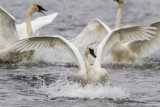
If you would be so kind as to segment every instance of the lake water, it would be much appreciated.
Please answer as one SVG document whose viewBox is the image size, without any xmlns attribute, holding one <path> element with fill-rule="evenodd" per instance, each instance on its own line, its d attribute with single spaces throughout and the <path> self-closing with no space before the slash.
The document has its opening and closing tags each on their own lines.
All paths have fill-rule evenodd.
<svg viewBox="0 0 160 107">
<path fill-rule="evenodd" d="M 11 65 L 0 65 L 0 107 L 160 107 L 160 64 L 159 51 L 158 51 L 146 58 L 138 60 L 134 65 L 129 64 L 125 65 L 114 64 L 108 63 L 103 65 L 106 69 L 110 75 L 108 86 L 104 86 L 98 85 L 99 86 L 88 85 L 84 87 L 79 86 L 75 81 L 75 77 L 79 68 L 70 57 L 66 55 L 63 51 L 47 50 L 45 53 L 45 57 L 40 55 L 39 59 L 43 58 L 44 62 L 36 60 L 33 62 L 22 63 Z M 117 3 L 113 2 L 113 0 L 44 0 L 1 0 L 0 5 L 4 8 L 15 17 L 17 23 L 24 22 L 28 8 L 31 4 L 36 3 L 41 5 L 48 10 L 45 14 L 49 14 L 54 12 L 58 12 L 59 14 L 53 22 L 49 25 L 40 30 L 38 33 L 40 35 L 46 34 L 53 35 L 57 34 L 69 39 L 76 37 L 82 30 L 86 26 L 88 22 L 95 18 L 98 18 L 112 28 L 114 28 L 115 19 L 117 11 Z M 148 25 L 156 21 L 160 20 L 160 0 L 125 0 L 125 5 L 122 20 L 122 25 Z M 43 15 L 36 13 L 32 16 L 35 18 Z"/>
</svg>

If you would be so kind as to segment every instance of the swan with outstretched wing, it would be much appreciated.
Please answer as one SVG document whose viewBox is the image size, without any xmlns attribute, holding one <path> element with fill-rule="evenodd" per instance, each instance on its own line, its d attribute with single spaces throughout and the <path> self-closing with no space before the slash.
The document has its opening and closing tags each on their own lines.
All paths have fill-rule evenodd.
<svg viewBox="0 0 160 107">
<path fill-rule="evenodd" d="M 160 41 L 159 43 L 160 37 L 160 22 L 156 22 L 150 25 L 157 28 L 157 30 L 155 30 L 156 34 L 154 34 L 152 39 L 148 40 L 147 39 L 143 41 L 139 40 L 131 42 L 124 42 L 118 41 L 120 42 L 115 42 L 110 49 L 110 53 L 112 57 L 113 60 L 117 62 L 131 62 L 133 63 L 136 59 L 145 57 L 149 55 L 159 49 Z M 107 34 L 111 31 L 108 26 L 106 26 L 103 22 L 98 19 L 94 19 L 96 20 L 91 21 L 88 25 L 77 38 L 72 40 L 72 41 L 76 46 L 81 47 L 90 43 L 94 43 L 96 41 L 102 41 L 105 36 L 109 36 Z M 115 28 L 119 28 L 120 26 L 122 14 L 123 9 L 124 5 L 124 0 L 113 0 L 117 2 L 118 2 L 119 6 L 118 10 L 115 24 Z M 146 34 L 144 33 L 144 35 L 148 35 Z M 136 34 L 132 34 L 135 35 L 136 37 Z"/>
<path fill-rule="evenodd" d="M 57 47 L 62 49 L 69 53 L 74 60 L 76 61 L 80 68 L 80 70 L 78 73 L 76 78 L 77 82 L 83 85 L 85 85 L 89 83 L 97 84 L 99 83 L 103 84 L 107 83 L 109 77 L 107 71 L 103 68 L 101 66 L 101 62 L 105 53 L 115 42 L 124 41 L 147 40 L 151 39 L 153 34 L 155 34 L 154 30 L 155 28 L 156 27 L 144 26 L 127 26 L 119 28 L 118 28 L 111 31 L 103 40 L 99 45 L 97 51 L 97 58 L 96 56 L 94 53 L 94 52 L 93 48 L 89 47 L 87 47 L 87 48 L 84 55 L 84 61 L 79 51 L 75 45 L 69 41 L 64 38 L 60 36 L 49 36 L 45 35 L 42 37 L 33 37 L 21 40 L 17 42 L 17 43 L 10 47 L 2 53 L 0 53 L 1 54 L 2 54 L 6 51 L 8 51 L 12 52 L 12 51 L 16 52 L 16 51 L 21 53 L 22 52 L 39 49 L 45 48 L 44 49 L 48 48 Z M 96 58 L 93 66 L 91 66 L 88 60 L 88 55 L 90 54 Z M 148 35 L 143 35 L 146 34 Z"/>
<path fill-rule="evenodd" d="M 57 13 L 53 13 L 51 14 L 46 16 L 42 16 L 37 18 L 32 21 L 31 22 L 33 30 L 33 34 L 34 33 L 43 27 L 52 23 L 53 19 L 55 19 L 55 17 L 59 14 Z M 26 26 L 26 22 L 20 24 L 16 24 L 17 34 L 18 32 L 19 38 L 19 39 L 23 39 L 28 38 L 28 34 L 26 28 L 27 30 Z"/>
<path fill-rule="evenodd" d="M 0 41 L 1 53 L 4 53 L 0 55 L 0 63 L 4 64 L 5 63 L 14 63 L 22 61 L 22 59 L 32 60 L 34 58 L 32 58 L 35 51 L 34 50 L 26 51 L 21 53 L 12 51 L 13 52 L 7 51 L 4 52 L 2 49 L 6 48 L 10 45 L 16 42 L 20 39 L 31 37 L 35 36 L 32 34 L 41 27 L 48 23 L 52 22 L 53 18 L 56 17 L 57 14 L 55 13 L 51 15 L 43 17 L 38 18 L 33 21 L 32 22 L 33 26 L 34 26 L 32 31 L 31 24 L 31 17 L 34 12 L 39 12 L 45 14 L 43 11 L 46 11 L 43 7 L 37 4 L 32 4 L 29 9 L 27 13 L 26 21 L 27 22 L 19 25 L 18 24 L 19 31 L 18 29 L 18 33 L 21 32 L 22 36 L 18 36 L 17 33 L 15 25 L 15 20 L 13 16 L 12 16 L 2 8 L 0 8 L 0 18 L 1 16 L 0 24 L 1 28 L 0 26 Z M 23 29 L 24 27 L 25 29 L 25 30 Z M 6 57 L 3 56 L 5 55 Z M 27 35 L 26 33 L 27 31 Z"/>
<path fill-rule="evenodd" d="M 17 41 L 18 40 L 26 38 L 28 38 L 28 36 L 26 28 L 26 24 L 25 22 L 20 24 L 16 24 L 15 22 L 15 18 L 4 9 L 5 8 L 0 7 L 0 46 L 3 47 L 7 47 L 8 45 L 13 43 Z M 39 29 L 48 24 L 50 24 L 57 15 L 57 13 L 55 13 L 45 16 L 37 18 L 31 22 L 33 27 L 33 33 L 34 33 Z"/>
</svg>

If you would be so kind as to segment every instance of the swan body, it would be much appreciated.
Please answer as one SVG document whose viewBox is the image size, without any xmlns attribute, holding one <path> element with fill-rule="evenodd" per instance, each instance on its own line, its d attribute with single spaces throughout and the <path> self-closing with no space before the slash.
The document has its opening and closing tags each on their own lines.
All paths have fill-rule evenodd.
<svg viewBox="0 0 160 107">
<path fill-rule="evenodd" d="M 110 50 L 112 54 L 112 58 L 115 59 L 113 60 L 117 62 L 130 61 L 134 62 L 136 57 L 137 57 L 136 53 L 133 53 L 129 47 L 128 49 L 128 45 L 120 42 L 118 42 L 114 44 Z"/>
<path fill-rule="evenodd" d="M 116 29 L 112 30 L 102 41 L 99 45 L 97 49 L 97 57 L 95 56 L 94 51 L 92 48 L 88 47 L 86 51 L 85 50 L 84 60 L 82 57 L 80 54 L 80 53 L 76 46 L 72 43 L 64 38 L 60 36 L 48 36 L 46 35 L 42 37 L 33 37 L 25 39 L 19 41 L 15 44 L 11 46 L 11 47 L 7 49 L 16 52 L 22 52 L 39 49 L 44 48 L 48 48 L 57 47 L 62 49 L 68 52 L 79 66 L 80 68 L 79 72 L 77 74 L 76 78 L 77 82 L 83 85 L 83 86 L 90 83 L 92 84 L 96 84 L 100 83 L 103 84 L 107 83 L 108 79 L 109 78 L 108 73 L 105 69 L 101 67 L 101 62 L 106 51 L 115 43 L 121 41 L 127 41 L 144 40 L 152 38 L 152 35 L 156 33 L 153 31 L 155 28 L 156 27 L 144 26 L 125 26 L 127 27 L 123 27 Z M 91 54 L 95 59 L 94 64 L 91 66 L 88 60 L 88 55 Z M 132 36 L 135 32 L 136 36 Z M 148 35 L 144 35 L 145 32 Z"/>
<path fill-rule="evenodd" d="M 4 9 L 5 8 L 0 7 L 0 46 L 2 47 L 6 47 L 10 45 L 11 44 L 12 44 L 18 40 L 26 38 L 28 38 L 28 36 L 26 28 L 26 24 L 25 22 L 20 24 L 16 24 L 15 22 L 15 18 Z M 37 18 L 31 22 L 32 24 L 33 29 L 33 33 L 34 33 L 42 27 L 48 24 L 50 24 L 57 15 L 57 13 L 54 13 L 50 15 Z"/>
<path fill-rule="evenodd" d="M 143 40 L 139 40 L 128 42 L 122 42 L 120 41 L 113 44 L 110 48 L 110 54 L 113 60 L 113 61 L 121 63 L 122 62 L 129 62 L 134 63 L 136 59 L 145 57 L 151 54 L 157 50 L 159 49 L 160 41 L 159 43 L 160 37 L 160 21 L 159 21 L 150 25 L 150 26 L 158 28 L 153 31 L 157 34 L 152 35 L 154 36 L 148 40 L 148 39 L 141 41 Z M 93 19 L 88 25 L 82 32 L 80 35 L 82 37 L 78 37 L 79 39 L 73 41 L 73 42 L 76 46 L 81 47 L 88 44 L 93 43 L 97 41 L 102 41 L 112 30 L 106 25 L 101 21 L 98 19 Z M 119 6 L 116 19 L 115 25 L 115 29 L 120 27 L 121 20 L 123 8 L 124 6 L 124 0 L 116 0 L 114 1 L 118 2 Z M 94 29 L 92 30 L 88 30 L 93 27 Z M 96 25 L 101 25 L 99 26 L 95 26 L 95 23 L 96 21 Z M 137 32 L 134 34 L 133 35 L 135 36 Z M 144 35 L 147 35 L 145 32 Z"/>
<path fill-rule="evenodd" d="M 89 84 L 100 84 L 98 83 L 105 85 L 107 82 L 109 78 L 108 72 L 103 68 L 100 68 L 98 69 L 93 66 L 91 66 L 91 68 L 85 72 L 80 71 L 78 72 L 76 77 L 76 81 L 84 86 L 84 85 Z"/>
</svg>

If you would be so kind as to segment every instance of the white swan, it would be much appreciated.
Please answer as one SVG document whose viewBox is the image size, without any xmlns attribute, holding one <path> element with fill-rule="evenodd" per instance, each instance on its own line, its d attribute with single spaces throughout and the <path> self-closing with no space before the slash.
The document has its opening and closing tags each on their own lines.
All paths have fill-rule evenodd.
<svg viewBox="0 0 160 107">
<path fill-rule="evenodd" d="M 0 46 L 3 47 L 7 47 L 8 45 L 13 43 L 17 41 L 18 40 L 26 38 L 28 38 L 28 36 L 26 28 L 26 24 L 25 22 L 20 24 L 16 24 L 15 22 L 15 18 L 4 9 L 1 6 L 0 8 Z M 51 14 L 47 16 L 39 17 L 35 19 L 31 22 L 33 27 L 33 33 L 34 33 L 39 29 L 44 26 L 51 23 L 55 17 L 56 17 L 58 13 L 54 13 L 52 14 Z"/>
<path fill-rule="evenodd" d="M 136 59 L 145 57 L 151 54 L 157 50 L 160 49 L 159 47 L 160 43 L 159 41 L 160 39 L 160 21 L 152 24 L 149 26 L 157 27 L 157 30 L 155 30 L 156 34 L 152 35 L 155 37 L 149 40 L 139 41 L 129 42 L 125 42 L 125 43 L 120 41 L 113 44 L 111 48 L 110 49 L 111 55 L 113 60 L 117 62 L 131 62 L 133 63 Z M 102 41 L 109 32 L 111 32 L 111 29 L 101 21 L 99 19 L 95 19 L 88 24 L 88 25 L 77 38 L 73 39 L 72 42 L 78 47 L 84 46 L 84 45 L 95 42 L 96 41 Z M 113 0 L 117 2 L 118 2 L 119 6 L 118 10 L 115 24 L 115 28 L 119 28 L 120 26 L 122 14 L 123 9 L 124 5 L 124 0 Z M 146 34 L 144 33 L 144 35 L 148 35 Z M 132 34 L 135 35 L 137 34 Z"/>
<path fill-rule="evenodd" d="M 156 34 L 155 33 L 153 30 L 156 28 L 155 27 L 135 26 L 125 26 L 127 27 L 123 27 L 116 29 L 112 30 L 103 40 L 99 45 L 97 51 L 97 56 L 96 58 L 93 66 L 91 66 L 88 60 L 88 54 L 90 54 L 94 57 L 95 57 L 94 52 L 92 48 L 88 47 L 85 53 L 84 60 L 83 59 L 78 50 L 76 46 L 69 41 L 64 38 L 60 36 L 55 36 L 47 37 L 47 35 L 42 37 L 33 37 L 25 39 L 19 41 L 14 45 L 9 48 L 2 53 L 5 53 L 5 51 L 13 51 L 22 52 L 26 51 L 39 49 L 43 48 L 47 48 L 56 47 L 61 48 L 68 52 L 75 60 L 79 66 L 80 67 L 80 71 L 78 73 L 76 78 L 77 82 L 83 85 L 85 85 L 89 83 L 97 84 L 98 83 L 105 84 L 108 80 L 108 74 L 106 70 L 101 67 L 101 61 L 105 53 L 115 42 L 121 41 L 125 41 L 144 40 L 152 38 L 152 34 Z M 143 35 L 146 34 L 148 35 Z"/>
<path fill-rule="evenodd" d="M 50 14 L 46 16 L 39 17 L 35 19 L 32 21 L 31 21 L 33 32 L 34 33 L 46 25 L 51 24 L 53 20 L 54 18 L 55 20 L 55 17 L 59 14 L 57 13 L 53 13 L 51 14 Z M 16 24 L 16 28 L 19 36 L 19 40 L 20 39 L 28 38 L 28 36 L 26 28 L 26 22 L 20 24 Z"/>
<path fill-rule="evenodd" d="M 32 60 L 33 55 L 35 52 L 34 50 L 26 51 L 21 53 L 19 52 L 11 51 L 13 52 L 9 51 L 10 50 L 3 52 L 5 51 L 1 50 L 0 59 L 0 63 L 5 64 L 5 63 L 9 64 L 12 63 L 16 63 L 22 61 L 22 59 Z M 3 26 L 4 24 L 5 26 L 1 29 L 6 30 L 1 32 L 2 34 L 2 39 L 5 39 L 3 40 L 6 45 L 3 46 L 5 47 L 1 49 L 7 48 L 9 44 L 13 44 L 15 42 L 19 41 L 17 39 L 17 33 L 15 27 L 15 23 L 10 20 L 12 22 L 8 22 L 8 20 L 6 21 L 1 21 Z M 46 14 L 42 12 L 45 11 L 46 11 L 43 7 L 37 4 L 32 4 L 34 5 L 31 5 L 27 13 L 26 20 L 26 25 L 27 31 L 28 37 L 32 37 L 34 36 L 33 33 L 31 25 L 31 17 L 34 12 L 39 12 L 44 14 Z M 47 18 L 48 18 L 48 16 L 46 17 L 40 18 L 37 20 L 33 22 L 36 23 L 42 19 L 47 19 L 49 21 Z M 7 16 L 6 19 L 7 18 L 11 19 L 11 15 L 9 18 L 8 16 L 9 15 L 3 12 L 3 17 Z M 25 23 L 21 26 L 23 27 Z M 8 29 L 6 26 L 6 25 L 8 25 Z M 11 36 L 11 32 L 12 34 L 14 36 Z M 12 43 L 8 43 L 10 42 L 14 42 Z M 44 25 L 44 23 L 41 24 Z M 37 28 L 39 27 L 34 27 Z"/>
<path fill-rule="evenodd" d="M 94 42 L 98 41 L 102 41 L 106 35 L 110 32 L 111 32 L 111 29 L 101 21 L 99 19 L 95 19 L 91 21 L 83 30 L 78 36 L 70 40 L 70 41 L 78 47 L 82 47 Z"/>
</svg>

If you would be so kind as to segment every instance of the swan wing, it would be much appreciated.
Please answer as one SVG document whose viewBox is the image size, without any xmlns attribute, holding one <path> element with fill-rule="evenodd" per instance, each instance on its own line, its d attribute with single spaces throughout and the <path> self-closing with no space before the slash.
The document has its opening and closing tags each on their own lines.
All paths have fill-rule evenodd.
<svg viewBox="0 0 160 107">
<path fill-rule="evenodd" d="M 17 31 L 16 32 L 15 22 L 15 18 L 11 15 L 4 9 L 1 7 L 0 8 L 0 46 L 7 47 L 8 45 L 13 43 L 18 40 Z"/>
<path fill-rule="evenodd" d="M 68 52 L 75 60 L 80 67 L 81 68 L 85 67 L 84 66 L 84 62 L 79 52 L 79 51 L 76 46 L 64 38 L 60 36 L 48 37 L 44 36 L 46 37 L 35 37 L 24 39 L 23 39 L 19 41 L 13 46 L 11 48 L 17 51 L 23 52 L 24 51 L 34 50 L 38 49 L 47 48 L 57 47 L 62 49 Z"/>
<path fill-rule="evenodd" d="M 139 58 L 145 57 L 151 54 L 157 50 L 160 49 L 159 45 L 160 47 L 160 21 L 154 23 L 152 23 L 151 26 L 156 27 L 158 28 L 155 30 L 156 34 L 152 35 L 155 37 L 150 39 L 152 40 L 137 41 L 132 42 L 128 44 L 128 47 L 135 53 L 136 53 Z"/>
<path fill-rule="evenodd" d="M 45 16 L 39 17 L 35 19 L 32 21 L 31 21 L 33 33 L 34 33 L 38 30 L 46 25 L 50 24 L 53 20 L 58 14 L 59 13 L 52 13 L 52 14 Z M 29 37 L 28 36 L 26 28 L 26 22 L 19 24 L 16 25 L 16 26 L 18 34 L 20 39 L 24 39 Z"/>
<path fill-rule="evenodd" d="M 102 58 L 107 50 L 108 49 L 110 49 L 113 44 L 120 41 L 124 42 L 128 41 L 127 42 L 131 41 L 140 40 L 151 40 L 149 39 L 153 38 L 153 36 L 151 36 L 155 34 L 154 30 L 156 29 L 155 27 L 145 26 L 126 26 L 124 27 L 123 27 L 115 29 L 105 37 L 98 47 L 97 52 L 97 56 L 96 60 L 99 62 L 101 62 Z"/>
<path fill-rule="evenodd" d="M 84 29 L 77 37 L 71 40 L 71 42 L 77 46 L 78 47 L 84 46 L 97 41 L 102 41 L 103 39 L 108 33 L 109 31 L 110 33 L 111 29 L 101 21 L 99 19 L 95 19 L 91 21 Z"/>
</svg>

